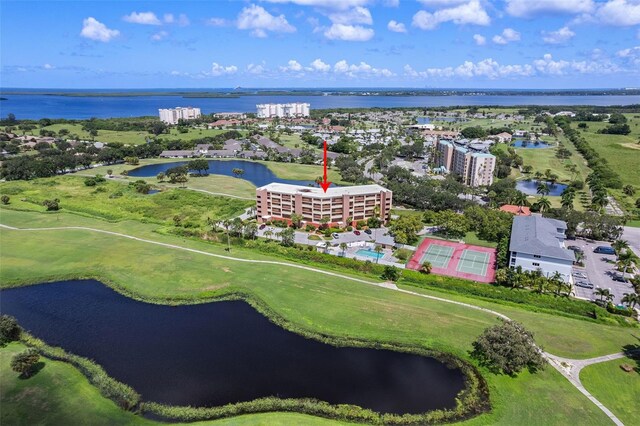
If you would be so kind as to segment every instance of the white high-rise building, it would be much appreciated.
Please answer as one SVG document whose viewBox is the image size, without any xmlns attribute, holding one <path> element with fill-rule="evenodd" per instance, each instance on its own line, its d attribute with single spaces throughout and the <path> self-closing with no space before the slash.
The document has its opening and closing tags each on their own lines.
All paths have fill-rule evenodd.
<svg viewBox="0 0 640 426">
<path fill-rule="evenodd" d="M 189 120 L 196 119 L 201 117 L 201 112 L 200 108 L 186 107 L 178 107 L 171 109 L 159 109 L 159 114 L 160 120 L 168 124 L 177 124 L 180 119 L 185 120 Z"/>
<path fill-rule="evenodd" d="M 258 118 L 269 118 L 278 117 L 282 118 L 295 117 L 308 117 L 310 114 L 310 103 L 288 103 L 286 104 L 260 104 L 256 105 Z"/>
</svg>

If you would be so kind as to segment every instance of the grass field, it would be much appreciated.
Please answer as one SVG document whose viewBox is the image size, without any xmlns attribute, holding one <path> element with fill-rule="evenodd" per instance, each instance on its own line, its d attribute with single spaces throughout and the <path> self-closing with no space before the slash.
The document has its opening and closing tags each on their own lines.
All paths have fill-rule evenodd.
<svg viewBox="0 0 640 426">
<path fill-rule="evenodd" d="M 78 230 L 37 232 L 28 234 L 29 238 L 16 231 L 0 230 L 3 243 L 0 251 L 3 261 L 0 279 L 4 286 L 17 281 L 39 281 L 43 279 L 75 275 L 98 275 L 142 296 L 172 298 L 207 298 L 240 288 L 251 292 L 289 322 L 313 331 L 338 336 L 356 336 L 360 338 L 415 344 L 447 351 L 467 359 L 472 340 L 486 327 L 497 322 L 490 314 L 449 304 L 398 293 L 308 271 L 273 265 L 254 266 L 166 248 L 120 238 Z M 524 374 L 514 379 L 485 373 L 491 389 L 495 408 L 492 412 L 473 420 L 472 424 L 517 424 L 545 413 L 546 424 L 564 424 L 578 415 L 585 425 L 605 422 L 604 416 L 555 371 L 548 369 L 539 375 Z M 61 216 L 61 225 L 68 223 L 99 226 L 99 221 L 65 215 L 43 215 L 2 210 L 2 224 L 50 226 L 58 221 L 52 216 Z M 167 236 L 153 235 L 152 226 L 122 221 L 115 230 L 123 230 L 143 236 L 152 234 L 156 240 L 169 241 L 213 252 L 225 253 L 221 247 Z M 553 338 L 547 350 L 568 348 L 576 329 L 583 321 L 571 320 L 566 325 L 555 322 L 556 317 L 549 316 L 541 322 L 544 332 L 560 333 L 567 341 Z M 596 339 L 613 328 L 584 322 Z M 616 347 L 630 342 L 628 337 L 609 332 L 611 341 L 618 339 Z M 233 249 L 233 256 L 244 257 L 245 251 Z M 551 403 L 555 406 L 552 412 L 547 409 Z"/>
<path fill-rule="evenodd" d="M 585 388 L 604 404 L 627 425 L 640 424 L 640 359 L 623 358 L 589 366 L 583 369 L 580 374 L 580 378 Z M 626 372 L 620 368 L 620 364 L 628 364 L 635 367 L 636 371 Z"/>
<path fill-rule="evenodd" d="M 346 336 L 419 345 L 452 353 L 467 360 L 472 340 L 486 327 L 497 322 L 490 314 L 442 302 L 425 299 L 314 272 L 275 265 L 253 265 L 196 254 L 117 237 L 80 230 L 43 231 L 26 234 L 2 228 L 0 254 L 3 261 L 0 277 L 1 285 L 75 276 L 98 276 L 139 295 L 154 298 L 184 298 L 200 300 L 238 290 L 249 291 L 290 323 L 308 330 L 340 337 Z M 494 408 L 492 412 L 471 420 L 468 424 L 526 424 L 543 417 L 546 424 L 565 424 L 578 418 L 581 424 L 604 424 L 607 418 L 552 368 L 536 375 L 522 374 L 516 378 L 492 375 L 482 370 L 489 383 Z M 550 352 L 575 357 L 585 357 L 619 351 L 623 345 L 634 343 L 633 330 L 499 306 L 498 311 L 511 310 L 521 316 L 520 320 L 535 331 L 538 338 Z M 219 254 L 227 254 L 221 246 L 154 233 L 154 225 L 128 221 L 112 223 L 61 213 L 54 215 L 1 209 L 0 223 L 23 227 L 79 225 L 106 229 Z M 244 258 L 265 259 L 270 257 L 247 250 L 233 248 L 231 255 Z M 270 421 L 284 421 L 277 413 Z M 83 411 L 94 412 L 89 404 Z M 253 416 L 246 416 L 247 422 L 253 422 Z"/>
<path fill-rule="evenodd" d="M 108 181 L 92 187 L 86 186 L 83 177 L 66 175 L 53 178 L 37 179 L 30 181 L 13 181 L 0 183 L 0 193 L 11 196 L 11 207 L 37 211 L 45 211 L 42 202 L 46 199 L 59 198 L 61 209 L 110 220 L 143 220 L 163 224 L 172 224 L 174 216 L 180 216 L 183 222 L 192 224 L 197 227 L 205 224 L 207 218 L 223 219 L 235 217 L 253 204 L 251 201 L 213 196 L 198 192 L 172 188 L 153 195 L 138 194 L 133 188 L 118 182 Z"/>
<path fill-rule="evenodd" d="M 122 131 L 122 132 L 106 130 L 99 130 L 97 135 L 94 139 L 101 142 L 112 143 L 116 142 L 133 145 L 145 143 L 147 138 L 151 138 L 153 135 L 144 131 Z M 201 129 L 189 128 L 188 133 L 179 133 L 175 127 L 172 127 L 169 133 L 160 135 L 159 138 L 169 139 L 192 140 L 224 133 L 229 130 L 211 129 Z M 70 134 L 77 134 L 81 139 L 88 140 L 93 140 L 88 132 L 84 131 L 81 124 L 73 124 L 65 123 L 63 124 L 55 124 L 43 127 L 43 129 L 59 132 L 59 130 L 64 128 L 69 130 Z"/>
</svg>

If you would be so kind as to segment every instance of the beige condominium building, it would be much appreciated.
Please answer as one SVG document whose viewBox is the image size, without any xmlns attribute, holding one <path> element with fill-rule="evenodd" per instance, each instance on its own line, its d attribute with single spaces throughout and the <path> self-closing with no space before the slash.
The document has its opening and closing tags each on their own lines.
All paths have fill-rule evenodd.
<svg viewBox="0 0 640 426">
<path fill-rule="evenodd" d="M 326 193 L 320 188 L 277 183 L 272 183 L 256 189 L 257 215 L 258 222 L 261 223 L 272 220 L 290 220 L 292 214 L 299 214 L 304 222 L 319 225 L 324 217 L 331 223 L 346 225 L 349 218 L 353 222 L 378 217 L 384 222 L 389 221 L 392 204 L 392 191 L 378 185 L 370 185 L 339 187 L 329 187 Z"/>
<path fill-rule="evenodd" d="M 467 148 L 456 146 L 452 143 L 443 141 L 439 141 L 437 146 L 438 152 L 438 165 L 445 168 L 451 173 L 457 174 L 462 177 L 462 182 L 466 185 L 474 187 L 481 186 L 487 186 L 493 184 L 493 174 L 496 164 L 496 160 L 495 156 L 485 153 L 471 153 Z"/>
<path fill-rule="evenodd" d="M 159 116 L 160 120 L 168 124 L 177 124 L 179 120 L 191 120 L 196 119 L 201 117 L 201 112 L 200 108 L 188 107 L 177 107 L 172 109 L 159 109 Z"/>
</svg>

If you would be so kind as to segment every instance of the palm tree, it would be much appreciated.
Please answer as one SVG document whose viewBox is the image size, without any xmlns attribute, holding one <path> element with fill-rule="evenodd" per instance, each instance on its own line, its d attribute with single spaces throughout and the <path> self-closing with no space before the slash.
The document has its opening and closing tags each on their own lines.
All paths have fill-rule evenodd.
<svg viewBox="0 0 640 426">
<path fill-rule="evenodd" d="M 345 242 L 341 242 L 339 246 L 342 251 L 342 255 L 344 258 L 346 250 L 348 246 Z"/>
<path fill-rule="evenodd" d="M 599 296 L 601 301 L 607 300 L 608 301 L 612 300 L 614 296 L 612 294 L 609 289 L 597 288 L 594 293 L 598 296 Z"/>
<path fill-rule="evenodd" d="M 550 193 L 550 189 L 546 182 L 539 182 L 537 186 L 537 193 L 543 195 L 547 195 Z"/>
<path fill-rule="evenodd" d="M 269 229 L 268 229 L 262 234 L 268 239 L 270 239 L 273 234 L 273 232 Z"/>
<path fill-rule="evenodd" d="M 231 252 L 230 251 L 230 233 L 231 221 L 227 219 L 223 221 L 223 225 L 226 231 L 227 237 L 227 242 L 228 244 L 227 251 Z"/>
<path fill-rule="evenodd" d="M 518 206 L 526 206 L 528 203 L 527 199 L 527 195 L 520 191 L 519 191 L 514 195 L 513 202 Z"/>
<path fill-rule="evenodd" d="M 566 209 L 573 209 L 573 204 L 576 194 L 574 189 L 570 187 L 567 187 L 563 192 L 561 196 L 561 206 Z"/>
<path fill-rule="evenodd" d="M 624 293 L 624 296 L 622 297 L 621 302 L 627 304 L 627 306 L 633 309 L 635 305 L 640 303 L 640 295 L 639 295 L 635 293 Z"/>
<path fill-rule="evenodd" d="M 629 249 L 629 245 L 628 241 L 620 239 L 618 239 L 611 244 L 612 247 L 615 251 L 618 256 L 622 251 L 623 250 L 627 250 Z"/>
<path fill-rule="evenodd" d="M 429 261 L 425 261 L 422 265 L 420 271 L 422 273 L 426 274 L 430 274 L 432 270 L 432 265 Z"/>
<path fill-rule="evenodd" d="M 543 173 L 539 172 L 541 171 L 536 171 L 534 175 L 536 180 L 538 180 L 538 181 L 543 177 Z"/>
<path fill-rule="evenodd" d="M 541 212 L 548 211 L 551 207 L 551 203 L 548 198 L 547 198 L 543 196 L 536 203 L 537 209 Z"/>
<path fill-rule="evenodd" d="M 616 264 L 619 270 L 621 270 L 623 274 L 623 279 L 626 283 L 626 274 L 629 269 L 633 270 L 635 266 L 637 261 L 637 257 L 634 253 L 629 250 L 625 250 L 618 255 L 618 260 Z"/>
<path fill-rule="evenodd" d="M 606 192 L 602 191 L 598 191 L 593 194 L 592 199 L 592 206 L 593 206 L 595 210 L 600 210 L 605 207 L 608 203 Z"/>
<path fill-rule="evenodd" d="M 325 247 L 325 253 L 328 253 L 328 251 L 331 246 L 331 242 L 329 241 L 325 241 L 324 245 Z"/>
<path fill-rule="evenodd" d="M 374 247 L 374 251 L 379 255 L 377 256 L 376 257 L 376 263 L 378 263 L 379 262 L 380 254 L 381 253 L 383 252 L 383 249 L 381 245 L 377 245 Z"/>
</svg>

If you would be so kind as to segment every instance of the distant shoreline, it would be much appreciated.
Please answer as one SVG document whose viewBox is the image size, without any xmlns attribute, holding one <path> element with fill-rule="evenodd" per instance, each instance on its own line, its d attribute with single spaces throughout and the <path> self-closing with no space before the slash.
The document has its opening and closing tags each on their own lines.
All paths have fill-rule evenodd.
<svg viewBox="0 0 640 426">
<path fill-rule="evenodd" d="M 248 96 L 357 96 L 370 97 L 451 96 L 635 96 L 640 95 L 640 89 L 599 89 L 553 90 L 496 90 L 438 89 L 410 89 L 406 90 L 394 89 L 360 89 L 294 90 L 257 90 L 247 89 L 224 91 L 140 91 L 134 90 L 112 91 L 101 91 L 97 89 L 77 90 L 34 90 L 16 89 L 0 90 L 0 95 L 84 97 L 140 97 L 157 96 L 191 98 L 238 98 Z"/>
</svg>

